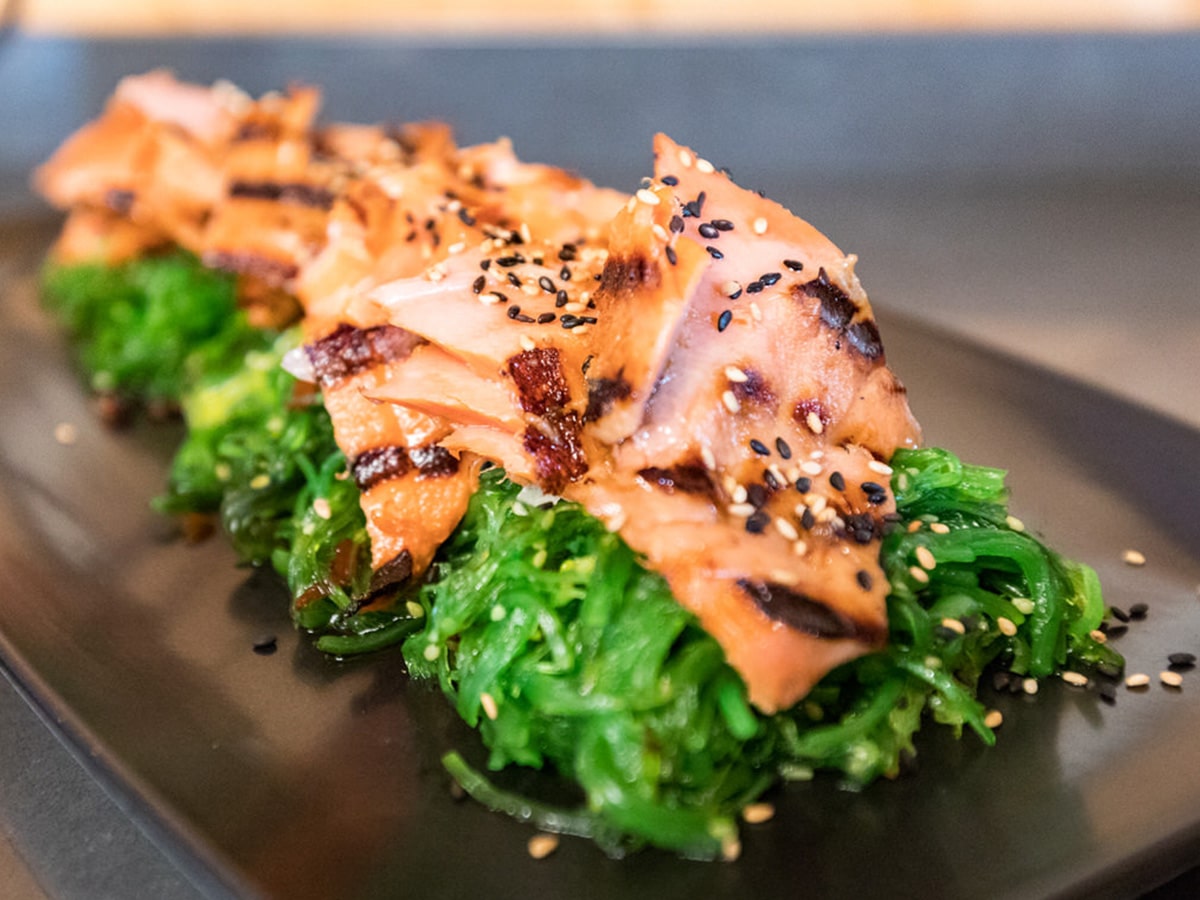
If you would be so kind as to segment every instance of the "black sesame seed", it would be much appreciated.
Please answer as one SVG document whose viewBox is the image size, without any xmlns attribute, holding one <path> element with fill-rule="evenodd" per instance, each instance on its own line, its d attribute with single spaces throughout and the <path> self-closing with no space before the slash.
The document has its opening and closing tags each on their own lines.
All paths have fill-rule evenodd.
<svg viewBox="0 0 1200 900">
<path fill-rule="evenodd" d="M 790 446 L 782 437 L 777 437 L 775 443 L 776 449 L 780 456 L 785 460 L 790 459 L 792 454 Z"/>
<path fill-rule="evenodd" d="M 582 320 L 578 317 L 572 314 L 563 314 L 560 318 L 560 323 L 564 329 L 571 329 L 583 324 Z"/>
<path fill-rule="evenodd" d="M 719 237 L 719 232 L 711 223 L 702 223 L 698 228 L 700 235 L 708 239 L 715 239 Z"/>
<path fill-rule="evenodd" d="M 463 224 L 469 227 L 476 225 L 476 219 L 468 213 L 466 209 L 460 207 L 458 211 L 458 217 Z"/>
<path fill-rule="evenodd" d="M 765 456 L 770 454 L 770 450 L 767 446 L 757 439 L 751 439 L 749 443 L 750 448 L 757 454 Z"/>
<path fill-rule="evenodd" d="M 556 295 L 556 307 L 560 308 L 566 305 L 570 301 L 566 291 L 560 289 Z"/>
<path fill-rule="evenodd" d="M 472 287 L 473 293 L 477 294 L 481 293 L 486 283 L 486 277 L 483 275 L 479 275 L 474 281 Z"/>
<path fill-rule="evenodd" d="M 732 312 L 729 310 L 725 310 L 720 315 L 717 323 L 718 331 L 722 332 L 727 328 L 731 321 L 732 317 Z"/>
<path fill-rule="evenodd" d="M 746 531 L 753 534 L 758 534 L 762 533 L 770 521 L 770 516 L 765 512 L 760 509 L 747 518 L 745 526 Z"/>
<path fill-rule="evenodd" d="M 669 263 L 673 266 L 677 264 L 677 254 L 673 246 L 667 245 L 665 249 L 665 254 Z"/>
<path fill-rule="evenodd" d="M 685 226 L 682 218 L 678 215 L 674 215 L 670 220 L 669 225 L 669 230 L 673 233 L 681 233 L 684 229 Z"/>
<path fill-rule="evenodd" d="M 1098 682 L 1096 688 L 1097 692 L 1103 701 L 1109 705 L 1115 705 L 1117 697 L 1117 690 L 1115 684 L 1108 682 Z"/>
<path fill-rule="evenodd" d="M 560 271 L 559 276 L 561 280 L 566 281 L 571 281 L 571 271 L 567 265 L 563 265 Z"/>
<path fill-rule="evenodd" d="M 763 479 L 768 488 L 772 490 L 778 490 L 781 486 L 775 475 L 769 470 L 769 469 L 763 471 Z"/>
<path fill-rule="evenodd" d="M 581 316 L 580 319 L 585 324 L 594 324 L 598 321 L 596 317 L 592 316 Z"/>
<path fill-rule="evenodd" d="M 679 184 L 678 178 L 672 175 L 663 176 L 661 180 L 663 184 L 674 187 Z"/>
<path fill-rule="evenodd" d="M 527 324 L 531 324 L 536 322 L 535 318 L 526 314 L 521 314 L 515 317 L 516 321 Z"/>
<path fill-rule="evenodd" d="M 276 652 L 277 648 L 277 639 L 275 635 L 268 634 L 257 637 L 254 641 L 252 645 L 253 652 L 260 655 L 270 655 Z"/>
<path fill-rule="evenodd" d="M 777 283 L 782 277 L 780 273 L 776 272 L 772 272 L 768 273 L 765 273 L 760 276 L 758 280 L 767 286 L 771 286 Z"/>
<path fill-rule="evenodd" d="M 1171 667 L 1176 668 L 1191 668 L 1195 666 L 1197 658 L 1195 654 L 1186 652 L 1176 652 L 1168 655 L 1168 661 Z"/>
<path fill-rule="evenodd" d="M 806 530 L 811 530 L 815 524 L 815 516 L 811 509 L 806 507 L 801 517 L 801 525 Z"/>
<path fill-rule="evenodd" d="M 501 292 L 497 291 L 490 292 L 492 296 L 496 297 L 499 302 L 504 303 L 508 303 L 508 299 L 506 295 Z"/>
<path fill-rule="evenodd" d="M 886 489 L 878 483 L 873 481 L 865 481 L 861 483 L 861 487 L 864 492 L 869 495 L 886 494 Z"/>
<path fill-rule="evenodd" d="M 539 315 L 536 320 L 538 324 L 546 324 L 554 321 L 557 317 L 555 313 L 551 312 L 546 312 Z"/>
<path fill-rule="evenodd" d="M 507 278 L 508 281 L 513 287 L 520 288 L 522 287 L 522 283 L 519 277 L 514 273 L 508 273 Z"/>
<path fill-rule="evenodd" d="M 1147 603 L 1137 603 L 1132 605 L 1129 610 L 1129 618 L 1134 621 L 1140 621 L 1146 619 L 1149 608 Z"/>
<path fill-rule="evenodd" d="M 577 251 L 577 248 L 572 244 L 564 244 L 558 253 L 558 258 L 560 261 L 567 262 L 575 260 Z"/>
<path fill-rule="evenodd" d="M 496 264 L 502 267 L 510 267 L 526 262 L 525 258 L 519 254 L 513 254 L 513 255 L 502 257 L 496 259 Z"/>
<path fill-rule="evenodd" d="M 586 375 L 594 358 L 593 355 L 588 355 L 587 357 L 581 366 L 581 372 Z"/>
<path fill-rule="evenodd" d="M 718 260 L 723 259 L 723 254 L 716 248 L 710 245 L 706 245 L 705 249 L 713 259 Z"/>
<path fill-rule="evenodd" d="M 521 314 L 521 310 L 519 305 L 513 305 L 507 308 L 507 316 L 511 319 L 517 319 Z"/>
<path fill-rule="evenodd" d="M 485 271 L 489 270 L 492 263 L 491 259 L 485 259 L 480 262 L 480 267 Z"/>
<path fill-rule="evenodd" d="M 1129 621 L 1129 615 L 1122 608 L 1115 606 L 1111 606 L 1110 611 L 1111 615 L 1120 622 L 1124 623 Z"/>
<path fill-rule="evenodd" d="M 829 477 L 829 482 L 834 489 L 838 491 L 845 491 L 846 487 L 844 476 L 838 471 L 834 471 Z"/>
<path fill-rule="evenodd" d="M 712 219 L 711 225 L 719 231 L 730 231 L 734 229 L 734 226 L 732 222 L 726 219 Z"/>
<path fill-rule="evenodd" d="M 801 493 L 806 493 L 810 491 L 812 484 L 811 477 L 803 476 L 797 479 L 794 484 L 796 490 Z"/>
<path fill-rule="evenodd" d="M 1128 626 L 1123 624 L 1111 626 L 1105 632 L 1108 637 L 1112 639 L 1119 638 L 1128 632 Z"/>
<path fill-rule="evenodd" d="M 734 300 L 738 299 L 742 295 L 743 291 L 742 287 L 737 289 L 733 294 L 729 295 L 729 299 Z"/>
<path fill-rule="evenodd" d="M 790 259 L 783 260 L 783 265 L 791 271 L 802 271 L 804 267 L 801 261 Z"/>
<path fill-rule="evenodd" d="M 873 580 L 870 574 L 864 570 L 859 570 L 856 574 L 856 581 L 863 590 L 870 590 L 873 584 Z"/>
<path fill-rule="evenodd" d="M 754 281 L 745 286 L 746 293 L 752 294 L 756 294 L 764 290 L 764 285 L 758 281 Z"/>
<path fill-rule="evenodd" d="M 747 486 L 747 501 L 757 510 L 765 506 L 769 496 L 766 488 L 762 484 L 754 483 Z"/>
<path fill-rule="evenodd" d="M 548 276 L 541 276 L 538 281 L 538 285 L 547 293 L 551 294 L 555 294 L 557 289 L 553 281 Z"/>
</svg>

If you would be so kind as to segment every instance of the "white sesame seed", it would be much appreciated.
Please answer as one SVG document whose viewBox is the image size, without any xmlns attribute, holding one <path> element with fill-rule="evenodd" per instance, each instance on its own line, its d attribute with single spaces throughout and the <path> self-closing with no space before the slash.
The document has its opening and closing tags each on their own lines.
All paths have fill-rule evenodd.
<svg viewBox="0 0 1200 900">
<path fill-rule="evenodd" d="M 559 844 L 559 840 L 558 836 L 551 834 L 538 834 L 528 840 L 527 847 L 527 851 L 532 859 L 539 860 L 546 858 L 556 850 Z"/>
<path fill-rule="evenodd" d="M 1125 685 L 1129 688 L 1133 689 L 1142 688 L 1148 686 L 1150 682 L 1150 676 L 1144 673 L 1136 673 L 1128 675 L 1125 679 Z"/>
<path fill-rule="evenodd" d="M 917 566 L 911 566 L 908 571 L 910 576 L 915 581 L 922 584 L 928 584 L 930 579 L 927 572 L 923 569 Z"/>
<path fill-rule="evenodd" d="M 836 511 L 833 507 L 826 507 L 817 514 L 818 522 L 831 524 L 836 528 L 844 527 L 844 522 L 842 522 Z"/>
<path fill-rule="evenodd" d="M 804 556 L 808 550 L 807 542 L 800 540 L 793 543 L 792 548 L 793 554 L 797 556 Z"/>
<path fill-rule="evenodd" d="M 921 567 L 928 570 L 933 570 L 936 566 L 936 560 L 932 552 L 925 545 L 919 545 L 915 551 L 916 559 Z"/>
<path fill-rule="evenodd" d="M 605 521 L 605 527 L 610 532 L 616 532 L 620 530 L 628 519 L 626 513 L 622 506 L 617 505 L 610 513 L 608 517 Z"/>
<path fill-rule="evenodd" d="M 1034 602 L 1028 598 L 1013 598 L 1011 602 L 1016 609 L 1024 615 L 1030 615 L 1034 612 L 1035 606 Z"/>
<path fill-rule="evenodd" d="M 519 232 L 522 239 L 525 244 L 530 244 L 532 241 L 531 231 L 528 223 L 524 222 L 520 225 Z"/>
<path fill-rule="evenodd" d="M 893 473 L 892 467 L 879 460 L 872 459 L 867 463 L 867 467 L 878 474 L 889 476 Z"/>
<path fill-rule="evenodd" d="M 440 648 L 435 644 L 432 643 L 427 645 L 423 652 L 424 658 L 428 661 L 434 661 L 438 659 L 440 655 Z"/>
<path fill-rule="evenodd" d="M 537 296 L 541 290 L 537 284 L 529 282 L 522 285 L 520 289 L 525 295 L 530 297 Z"/>
<path fill-rule="evenodd" d="M 920 530 L 923 523 L 919 520 L 912 520 L 908 525 L 905 530 L 909 533 L 914 533 Z"/>
<path fill-rule="evenodd" d="M 791 479 L 786 478 L 783 472 L 782 472 L 777 464 L 773 463 L 766 469 L 781 486 L 787 486 L 791 481 Z"/>
<path fill-rule="evenodd" d="M 996 621 L 999 631 L 1006 636 L 1013 636 L 1017 634 L 1017 626 L 1012 620 L 1006 617 L 999 617 Z"/>
<path fill-rule="evenodd" d="M 734 862 L 739 858 L 742 850 L 742 846 L 739 840 L 735 836 L 722 841 L 722 860 L 728 862 Z"/>
<path fill-rule="evenodd" d="M 75 443 L 78 437 L 77 427 L 73 424 L 68 422 L 62 422 L 55 426 L 54 431 L 54 438 L 60 445 L 71 445 Z"/>
<path fill-rule="evenodd" d="M 1039 684 L 1037 680 L 1031 677 L 1023 679 L 1022 684 L 1022 689 L 1025 694 L 1030 696 L 1038 694 Z"/>
<path fill-rule="evenodd" d="M 815 495 L 810 503 L 810 507 L 814 515 L 818 515 L 826 509 L 828 500 L 822 495 Z"/>
<path fill-rule="evenodd" d="M 1092 640 L 1101 644 L 1107 643 L 1107 637 L 1106 633 L 1098 629 L 1094 629 L 1089 634 Z"/>
<path fill-rule="evenodd" d="M 636 209 L 638 200 L 636 196 L 631 196 L 627 202 L 625 208 L 626 212 L 631 213 Z"/>
<path fill-rule="evenodd" d="M 774 806 L 768 803 L 749 803 L 742 811 L 742 819 L 749 824 L 760 824 L 768 821 L 773 818 L 775 814 L 775 810 Z"/>
<path fill-rule="evenodd" d="M 759 305 L 755 302 L 751 302 L 749 305 L 752 317 L 756 322 L 763 322 L 763 315 Z"/>
<path fill-rule="evenodd" d="M 818 476 L 823 470 L 822 466 L 817 461 L 806 461 L 800 464 L 801 471 L 808 476 Z"/>
<path fill-rule="evenodd" d="M 747 518 L 756 512 L 756 507 L 749 503 L 733 503 L 727 507 L 727 512 L 731 515 L 740 518 Z"/>
<path fill-rule="evenodd" d="M 670 240 L 668 233 L 660 224 L 654 223 L 652 227 L 652 232 L 656 238 L 664 243 L 668 243 Z"/>
<path fill-rule="evenodd" d="M 737 280 L 730 280 L 721 285 L 720 292 L 727 297 L 731 297 L 742 290 L 742 286 Z"/>
<path fill-rule="evenodd" d="M 679 163 L 686 168 L 691 167 L 694 162 L 694 156 L 686 150 L 681 148 L 678 154 Z"/>
<path fill-rule="evenodd" d="M 447 253 L 451 255 L 455 255 L 463 252 L 466 248 L 466 241 L 459 241 L 447 247 Z"/>
<path fill-rule="evenodd" d="M 635 196 L 639 202 L 652 206 L 657 206 L 660 202 L 659 197 L 652 191 L 643 187 L 637 191 Z"/>
<path fill-rule="evenodd" d="M 587 308 L 585 302 L 571 301 L 566 304 L 563 308 L 564 311 L 568 313 L 576 314 L 585 312 Z"/>
<path fill-rule="evenodd" d="M 490 612 L 490 620 L 494 622 L 499 622 L 506 618 L 507 612 L 504 606 L 498 603 L 493 606 Z"/>
<path fill-rule="evenodd" d="M 722 395 L 722 401 L 726 408 L 732 413 L 736 413 L 740 412 L 740 404 L 736 397 L 731 390 L 725 390 Z"/>
<path fill-rule="evenodd" d="M 1003 715 L 999 710 L 993 709 L 987 712 L 984 718 L 984 723 L 988 728 L 995 729 L 999 727 L 1003 722 Z"/>
<path fill-rule="evenodd" d="M 768 222 L 766 218 L 760 217 L 754 220 L 752 227 L 753 232 L 757 235 L 763 235 L 768 229 Z"/>
<path fill-rule="evenodd" d="M 946 524 L 939 522 L 932 522 L 929 527 L 932 532 L 943 535 L 950 533 L 950 528 Z"/>
<path fill-rule="evenodd" d="M 254 490 L 260 490 L 270 485 L 270 476 L 264 473 L 255 476 L 249 483 L 249 487 Z"/>
<path fill-rule="evenodd" d="M 315 514 L 322 519 L 327 520 L 331 517 L 332 512 L 329 500 L 323 497 L 315 498 L 312 504 L 312 508 Z"/>
<path fill-rule="evenodd" d="M 942 619 L 940 623 L 943 627 L 960 635 L 965 634 L 965 627 L 959 619 L 948 617 Z"/>
<path fill-rule="evenodd" d="M 811 451 L 809 455 L 811 459 L 818 460 L 824 458 L 824 450 L 820 449 L 816 449 Z"/>
<path fill-rule="evenodd" d="M 823 433 L 824 427 L 823 423 L 819 414 L 814 411 L 809 411 L 805 418 L 805 422 L 810 431 L 815 434 L 819 434 Z"/>
<path fill-rule="evenodd" d="M 774 520 L 775 527 L 784 538 L 790 541 L 796 541 L 799 537 L 799 533 L 793 524 L 789 521 L 781 517 L 776 517 Z"/>
<path fill-rule="evenodd" d="M 500 296 L 495 293 L 482 293 L 477 297 L 481 303 L 485 305 L 495 305 L 501 302 Z"/>
<path fill-rule="evenodd" d="M 1144 566 L 1146 562 L 1146 558 L 1143 553 L 1134 549 L 1126 549 L 1122 555 L 1122 561 L 1129 566 L 1137 567 Z"/>
<path fill-rule="evenodd" d="M 522 349 L 527 352 L 536 349 L 536 343 L 527 335 L 521 335 L 519 342 Z"/>
<path fill-rule="evenodd" d="M 1169 687 L 1178 688 L 1182 687 L 1183 678 L 1181 673 L 1167 670 L 1165 670 L 1159 673 L 1159 677 L 1162 684 Z"/>
<path fill-rule="evenodd" d="M 730 492 L 732 501 L 739 504 L 747 502 L 748 492 L 745 486 L 739 484 Z"/>
<path fill-rule="evenodd" d="M 702 445 L 700 451 L 701 460 L 707 470 L 712 471 L 716 470 L 716 461 L 715 456 L 711 448 L 706 445 Z"/>
<path fill-rule="evenodd" d="M 491 720 L 495 720 L 498 715 L 498 709 L 497 704 L 494 698 L 490 693 L 485 692 L 480 694 L 480 704 L 486 716 Z"/>
<path fill-rule="evenodd" d="M 724 369 L 725 376 L 730 382 L 739 383 L 747 383 L 750 377 L 739 367 L 730 365 Z"/>
<path fill-rule="evenodd" d="M 706 159 L 701 158 L 696 161 L 696 169 L 704 174 L 712 174 L 715 170 L 714 165 Z"/>
<path fill-rule="evenodd" d="M 1066 671 L 1061 674 L 1062 680 L 1066 683 L 1073 686 L 1082 687 L 1086 686 L 1089 682 L 1088 677 L 1082 673 L 1071 671 Z"/>
<path fill-rule="evenodd" d="M 574 336 L 579 337 L 589 332 L 589 325 L 585 323 L 577 326 L 570 331 Z"/>
<path fill-rule="evenodd" d="M 1015 516 L 1009 515 L 1006 518 L 1006 525 L 1012 530 L 1018 532 L 1023 532 L 1025 529 L 1025 524 Z"/>
<path fill-rule="evenodd" d="M 423 618 L 425 614 L 424 609 L 421 604 L 411 600 L 405 602 L 406 608 L 409 614 L 413 618 Z"/>
</svg>

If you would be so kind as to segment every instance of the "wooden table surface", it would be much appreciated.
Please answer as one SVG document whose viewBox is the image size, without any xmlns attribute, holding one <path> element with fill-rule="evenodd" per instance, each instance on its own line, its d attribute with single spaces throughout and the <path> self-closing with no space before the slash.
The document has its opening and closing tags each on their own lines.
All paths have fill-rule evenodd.
<svg viewBox="0 0 1200 900">
<path fill-rule="evenodd" d="M 576 36 L 582 33 L 629 34 L 678 34 L 960 31 L 1156 31 L 1200 28 L 1200 0 L 840 0 L 762 0 L 740 4 L 719 0 L 514 0 L 499 4 L 483 0 L 291 0 L 282 14 L 277 6 L 230 0 L 2 0 L 18 8 L 21 25 L 32 32 L 66 34 L 151 34 L 365 32 L 484 35 L 533 34 Z"/>
</svg>

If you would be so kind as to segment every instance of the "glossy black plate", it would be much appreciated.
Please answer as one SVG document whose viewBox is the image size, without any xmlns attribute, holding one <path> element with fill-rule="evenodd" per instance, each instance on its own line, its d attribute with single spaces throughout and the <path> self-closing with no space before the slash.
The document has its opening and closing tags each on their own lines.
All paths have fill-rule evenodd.
<svg viewBox="0 0 1200 900">
<path fill-rule="evenodd" d="M 63 728 L 120 798 L 150 820 L 179 866 L 201 876 L 208 891 L 290 898 L 447 897 L 690 897 L 901 896 L 946 897 L 1125 896 L 1162 881 L 1200 858 L 1200 674 L 1185 674 L 1182 691 L 1157 684 L 1169 652 L 1200 649 L 1199 433 L 1139 408 L 906 320 L 883 317 L 886 345 L 930 442 L 951 447 L 968 459 L 1009 468 L 1017 513 L 1063 551 L 1095 565 L 1113 605 L 1149 604 L 1149 615 L 1118 642 L 1131 668 L 1155 677 L 1147 691 L 1121 691 L 1113 707 L 1089 692 L 1053 682 L 1034 697 L 992 697 L 1005 718 L 995 749 L 927 728 L 916 774 L 851 794 L 824 778 L 780 791 L 775 821 L 745 829 L 743 857 L 734 864 L 691 864 L 654 851 L 613 862 L 583 841 L 568 840 L 547 860 L 535 862 L 524 851 L 531 830 L 450 797 L 437 758 L 450 746 L 477 750 L 438 693 L 408 680 L 396 652 L 341 665 L 320 655 L 288 625 L 283 588 L 267 574 L 239 569 L 221 541 L 187 546 L 149 509 L 179 430 L 144 426 L 116 433 L 99 426 L 63 339 L 36 305 L 32 277 L 53 225 L 0 229 L 0 660 Z M 278 653 L 259 656 L 252 647 L 264 634 L 278 637 Z M 1128 567 L 1120 558 L 1127 547 L 1145 553 L 1145 567 Z M 61 423 L 73 425 L 74 442 L 62 442 Z"/>
</svg>

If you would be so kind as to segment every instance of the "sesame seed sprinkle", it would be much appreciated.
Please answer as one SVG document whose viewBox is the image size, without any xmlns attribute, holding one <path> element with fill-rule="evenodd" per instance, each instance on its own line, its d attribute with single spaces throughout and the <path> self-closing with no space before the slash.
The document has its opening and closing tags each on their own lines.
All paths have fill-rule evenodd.
<svg viewBox="0 0 1200 900">
<path fill-rule="evenodd" d="M 69 422 L 63 422 L 56 425 L 54 429 L 54 438 L 57 443 L 66 446 L 72 445 L 77 441 L 78 433 L 76 426 Z"/>
<path fill-rule="evenodd" d="M 775 810 L 774 806 L 768 803 L 759 802 L 748 804 L 742 811 L 742 817 L 745 822 L 749 824 L 760 824 L 768 821 L 773 818 L 775 814 Z"/>
<path fill-rule="evenodd" d="M 1025 526 L 1023 522 L 1015 516 L 1009 515 L 1005 520 L 1008 527 L 1012 530 L 1018 532 L 1022 532 L 1025 530 Z"/>
<path fill-rule="evenodd" d="M 1012 620 L 1006 617 L 998 617 L 996 621 L 997 626 L 1001 633 L 1006 636 L 1014 636 L 1017 632 L 1017 626 Z"/>
<path fill-rule="evenodd" d="M 710 245 L 706 245 L 705 249 L 714 260 L 720 260 L 724 258 L 723 253 L 716 248 Z"/>
<path fill-rule="evenodd" d="M 669 263 L 673 266 L 677 264 L 678 258 L 676 250 L 673 246 L 667 245 L 665 248 L 665 254 Z"/>
<path fill-rule="evenodd" d="M 923 569 L 917 566 L 911 566 L 908 571 L 911 578 L 915 581 L 922 584 L 927 584 L 929 581 L 928 573 Z"/>
<path fill-rule="evenodd" d="M 746 502 L 748 498 L 748 491 L 745 486 L 740 484 L 735 486 L 731 492 L 731 498 L 735 504 L 741 504 Z"/>
<path fill-rule="evenodd" d="M 485 692 L 480 694 L 480 704 L 486 716 L 491 720 L 495 720 L 498 715 L 498 709 L 496 701 L 490 693 Z"/>
<path fill-rule="evenodd" d="M 719 231 L 710 223 L 701 223 L 698 227 L 698 231 L 701 236 L 707 239 L 717 239 L 720 235 Z"/>
<path fill-rule="evenodd" d="M 792 259 L 783 259 L 783 265 L 788 269 L 792 271 L 802 271 L 804 267 L 802 262 Z"/>
<path fill-rule="evenodd" d="M 1135 689 L 1147 687 L 1150 682 L 1150 678 L 1148 674 L 1142 673 L 1129 674 L 1125 679 L 1125 684 L 1127 688 Z"/>
<path fill-rule="evenodd" d="M 753 232 L 757 235 L 765 234 L 768 229 L 768 222 L 766 218 L 760 217 L 754 220 L 752 227 Z"/>
<path fill-rule="evenodd" d="M 840 471 L 833 471 L 829 477 L 829 482 L 834 489 L 840 492 L 844 492 L 846 488 L 845 480 L 844 477 Z"/>
<path fill-rule="evenodd" d="M 722 401 L 726 408 L 732 413 L 736 413 L 740 412 L 740 404 L 736 397 L 731 390 L 725 390 L 722 395 Z"/>
<path fill-rule="evenodd" d="M 557 835 L 549 834 L 539 834 L 530 838 L 527 844 L 527 851 L 530 857 L 536 860 L 540 860 L 545 858 L 552 854 L 557 848 L 559 844 L 559 839 Z"/>
<path fill-rule="evenodd" d="M 672 175 L 663 176 L 661 180 L 663 184 L 673 187 L 679 184 L 678 178 Z"/>
<path fill-rule="evenodd" d="M 916 558 L 921 567 L 927 570 L 933 570 L 936 566 L 936 560 L 932 552 L 925 545 L 919 545 L 915 552 Z"/>
<path fill-rule="evenodd" d="M 1061 675 L 1061 679 L 1067 684 L 1078 687 L 1083 687 L 1089 684 L 1089 678 L 1085 674 L 1073 671 L 1064 671 Z"/>
<path fill-rule="evenodd" d="M 745 371 L 736 366 L 726 366 L 724 373 L 729 382 L 738 383 L 745 383 L 750 379 Z"/>
<path fill-rule="evenodd" d="M 1134 567 L 1139 567 L 1144 566 L 1146 562 L 1146 558 L 1143 553 L 1134 549 L 1127 549 L 1122 554 L 1122 561 L 1127 565 Z"/>
<path fill-rule="evenodd" d="M 1003 722 L 1003 715 L 999 710 L 993 709 L 987 712 L 984 718 L 984 723 L 986 727 L 993 729 L 998 728 Z"/>
<path fill-rule="evenodd" d="M 739 518 L 747 518 L 753 515 L 757 512 L 756 508 L 750 503 L 743 502 L 730 504 L 727 508 L 727 512 L 732 516 Z"/>
<path fill-rule="evenodd" d="M 320 518 L 326 520 L 330 519 L 332 512 L 330 504 L 327 498 L 320 497 L 313 500 L 312 507 L 315 514 Z"/>
<path fill-rule="evenodd" d="M 781 517 L 775 517 L 774 522 L 777 531 L 786 539 L 793 542 L 799 539 L 799 533 L 795 526 L 789 521 Z"/>
<path fill-rule="evenodd" d="M 816 460 L 808 460 L 800 464 L 801 471 L 810 476 L 815 476 L 820 475 L 823 470 L 822 466 Z"/>
<path fill-rule="evenodd" d="M 792 454 L 790 446 L 783 437 L 777 437 L 775 443 L 776 449 L 782 459 L 786 460 L 790 459 Z"/>
<path fill-rule="evenodd" d="M 710 174 L 716 171 L 713 164 L 706 159 L 700 159 L 696 161 L 696 169 L 703 174 Z"/>
<path fill-rule="evenodd" d="M 716 459 L 710 447 L 703 445 L 700 450 L 700 454 L 702 462 L 707 470 L 712 471 L 716 470 Z"/>
<path fill-rule="evenodd" d="M 527 352 L 532 351 L 537 348 L 535 342 L 527 335 L 522 335 L 519 340 L 519 343 L 523 350 Z"/>
<path fill-rule="evenodd" d="M 732 280 L 724 283 L 720 289 L 722 294 L 732 299 L 736 299 L 741 294 L 742 286 L 739 282 Z"/>
<path fill-rule="evenodd" d="M 805 418 L 805 423 L 811 432 L 818 435 L 823 432 L 824 426 L 819 414 L 814 411 L 809 411 Z"/>
<path fill-rule="evenodd" d="M 878 474 L 888 476 L 892 475 L 894 470 L 889 465 L 879 460 L 873 459 L 868 462 L 867 467 Z"/>
<path fill-rule="evenodd" d="M 1182 686 L 1183 678 L 1180 672 L 1165 670 L 1159 673 L 1159 679 L 1163 685 L 1174 688 L 1179 688 Z"/>
<path fill-rule="evenodd" d="M 1035 605 L 1031 599 L 1027 598 L 1014 598 L 1011 602 L 1016 609 L 1024 615 L 1029 615 L 1033 613 Z"/>
<path fill-rule="evenodd" d="M 940 624 L 942 627 L 959 635 L 965 634 L 965 627 L 959 619 L 947 617 L 941 620 Z"/>
<path fill-rule="evenodd" d="M 729 310 L 725 310 L 720 315 L 718 319 L 717 326 L 719 332 L 723 332 L 729 325 L 732 319 L 732 312 Z"/>
<path fill-rule="evenodd" d="M 647 205 L 654 206 L 659 205 L 660 199 L 657 194 L 647 188 L 642 188 L 637 191 L 635 195 L 638 201 Z"/>
<path fill-rule="evenodd" d="M 950 533 L 950 528 L 945 523 L 939 522 L 934 522 L 929 525 L 931 531 L 937 534 L 944 535 Z"/>
<path fill-rule="evenodd" d="M 765 456 L 770 454 L 769 448 L 758 439 L 750 439 L 749 444 L 752 451 L 758 455 Z"/>
</svg>

